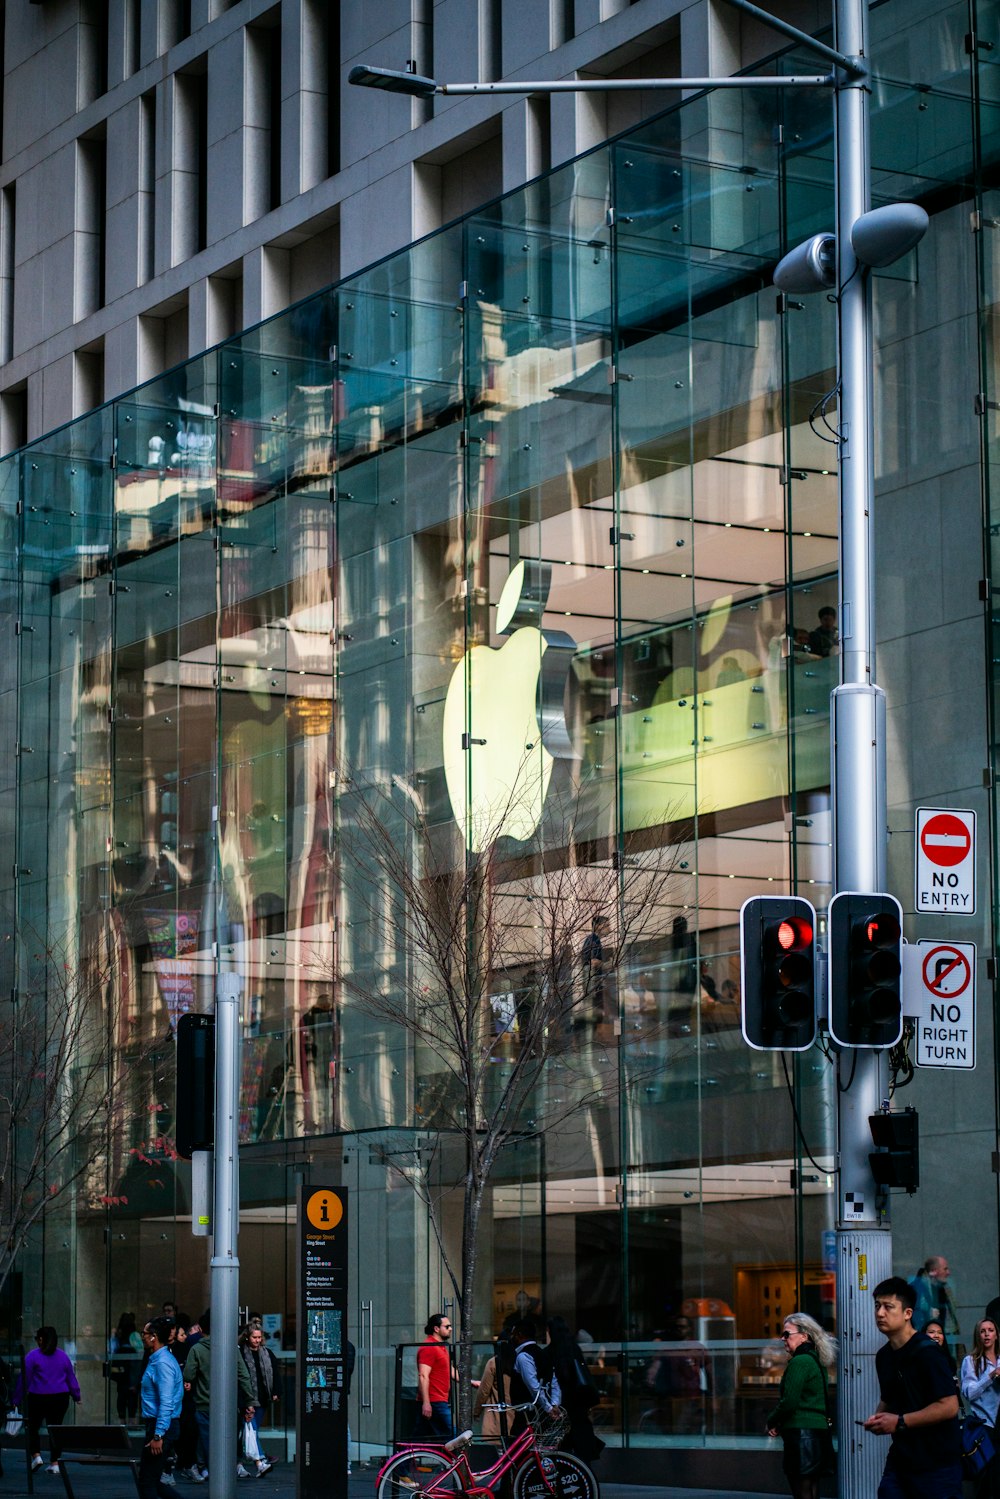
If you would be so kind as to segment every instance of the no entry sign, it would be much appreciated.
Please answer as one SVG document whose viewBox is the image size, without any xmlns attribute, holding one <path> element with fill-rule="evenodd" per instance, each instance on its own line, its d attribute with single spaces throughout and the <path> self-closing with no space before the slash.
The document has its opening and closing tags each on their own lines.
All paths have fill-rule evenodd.
<svg viewBox="0 0 1000 1499">
<path fill-rule="evenodd" d="M 975 854 L 976 832 L 976 814 L 970 811 L 923 808 L 916 812 L 916 911 L 937 913 L 974 914 L 976 907 Z"/>
</svg>

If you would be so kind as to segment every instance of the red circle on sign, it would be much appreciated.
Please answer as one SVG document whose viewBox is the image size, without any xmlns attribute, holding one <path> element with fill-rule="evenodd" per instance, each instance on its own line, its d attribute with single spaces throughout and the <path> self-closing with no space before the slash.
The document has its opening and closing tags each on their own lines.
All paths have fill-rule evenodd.
<svg viewBox="0 0 1000 1499">
<path fill-rule="evenodd" d="M 959 997 L 968 987 L 971 981 L 971 966 L 965 954 L 944 945 L 930 949 L 922 963 L 922 977 L 925 988 L 932 994 L 936 994 L 943 999 L 953 999 Z M 960 972 L 961 979 L 959 988 L 944 990 L 939 989 L 935 986 L 949 976 L 956 968 Z M 932 976 L 929 971 L 932 963 L 936 971 Z"/>
<path fill-rule="evenodd" d="M 951 867 L 963 862 L 968 856 L 971 849 L 971 836 L 968 828 L 962 820 L 949 813 L 942 813 L 928 819 L 921 832 L 921 846 L 924 856 L 939 867 Z"/>
</svg>

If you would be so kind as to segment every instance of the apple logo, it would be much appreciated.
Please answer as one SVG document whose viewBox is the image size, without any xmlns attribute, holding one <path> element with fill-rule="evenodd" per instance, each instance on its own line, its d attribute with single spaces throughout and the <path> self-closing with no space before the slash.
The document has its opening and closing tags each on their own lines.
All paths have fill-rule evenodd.
<svg viewBox="0 0 1000 1499">
<path fill-rule="evenodd" d="M 470 852 L 482 852 L 502 835 L 525 841 L 540 823 L 555 756 L 576 757 L 565 726 L 563 704 L 566 675 L 577 645 L 571 636 L 522 621 L 540 621 L 548 598 L 551 570 L 547 564 L 522 560 L 515 565 L 503 587 L 496 608 L 496 629 L 509 637 L 499 649 L 473 645 L 453 672 L 445 700 L 442 729 L 445 777 L 454 814 Z"/>
</svg>

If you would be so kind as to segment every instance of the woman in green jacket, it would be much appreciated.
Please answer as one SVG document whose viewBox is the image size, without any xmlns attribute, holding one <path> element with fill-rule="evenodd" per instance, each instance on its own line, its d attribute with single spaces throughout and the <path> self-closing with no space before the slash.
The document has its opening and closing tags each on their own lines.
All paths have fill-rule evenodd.
<svg viewBox="0 0 1000 1499">
<path fill-rule="evenodd" d="M 818 1499 L 820 1476 L 830 1457 L 829 1423 L 827 1413 L 827 1371 L 835 1361 L 836 1343 L 808 1314 L 794 1313 L 785 1319 L 781 1337 L 789 1354 L 789 1360 L 781 1381 L 779 1405 L 771 1412 L 767 1422 L 768 1436 L 782 1436 L 784 1447 L 783 1467 L 794 1499 Z"/>
</svg>

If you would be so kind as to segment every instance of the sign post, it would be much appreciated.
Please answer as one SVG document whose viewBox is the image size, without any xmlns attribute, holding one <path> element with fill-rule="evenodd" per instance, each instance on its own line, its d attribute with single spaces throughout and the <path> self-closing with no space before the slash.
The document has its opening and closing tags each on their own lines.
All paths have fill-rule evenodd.
<svg viewBox="0 0 1000 1499">
<path fill-rule="evenodd" d="M 916 836 L 915 911 L 971 915 L 976 911 L 975 857 L 976 853 L 976 815 L 973 811 L 921 808 L 916 810 Z"/>
<path fill-rule="evenodd" d="M 348 1321 L 348 1225 L 346 1189 L 302 1184 L 297 1193 L 297 1412 L 296 1499 L 346 1499 L 348 1459 L 346 1352 Z"/>
</svg>

